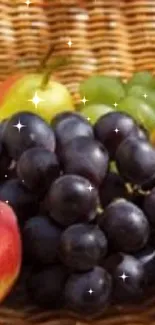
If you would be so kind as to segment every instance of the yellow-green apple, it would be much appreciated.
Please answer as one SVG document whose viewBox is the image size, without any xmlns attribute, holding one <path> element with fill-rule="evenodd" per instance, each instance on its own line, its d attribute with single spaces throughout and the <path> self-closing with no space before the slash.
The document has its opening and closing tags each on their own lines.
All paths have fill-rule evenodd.
<svg viewBox="0 0 155 325">
<path fill-rule="evenodd" d="M 22 251 L 21 246 L 21 239 L 16 217 L 11 207 L 7 204 L 3 202 L 0 202 L 0 266 L 1 264 L 0 271 L 0 303 L 4 299 L 11 289 L 20 272 Z"/>
<path fill-rule="evenodd" d="M 44 75 L 41 73 L 31 73 L 26 75 L 20 74 L 10 77 L 0 85 L 0 120 L 6 119 L 14 113 L 22 111 L 26 111 L 35 113 L 39 115 L 43 118 L 48 122 L 50 122 L 53 116 L 63 111 L 67 110 L 74 111 L 74 106 L 72 97 L 67 88 L 62 84 L 57 81 L 52 79 L 48 80 L 46 84 L 42 88 L 42 83 Z"/>
</svg>

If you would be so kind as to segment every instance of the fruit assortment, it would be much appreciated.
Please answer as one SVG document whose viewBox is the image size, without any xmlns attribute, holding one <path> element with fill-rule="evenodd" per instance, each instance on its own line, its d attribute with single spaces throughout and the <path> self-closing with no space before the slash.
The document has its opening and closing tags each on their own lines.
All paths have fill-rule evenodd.
<svg viewBox="0 0 155 325">
<path fill-rule="evenodd" d="M 13 209 L 16 214 L 21 234 L 23 250 L 23 268 L 28 266 L 29 270 L 25 288 L 31 303 L 45 309 L 64 308 L 85 316 L 94 317 L 102 313 L 109 304 L 117 302 L 132 303 L 143 299 L 155 282 L 155 252 L 153 240 L 155 220 L 154 216 L 155 206 L 155 149 L 149 141 L 149 133 L 143 128 L 128 114 L 112 110 L 99 117 L 94 125 L 79 113 L 67 111 L 58 114 L 48 123 L 38 115 L 28 111 L 19 112 L 2 121 L 0 127 L 1 150 L 0 155 L 0 168 L 1 172 L 0 199 L 8 209 Z M 111 162 L 116 164 L 117 172 L 111 171 Z"/>
</svg>

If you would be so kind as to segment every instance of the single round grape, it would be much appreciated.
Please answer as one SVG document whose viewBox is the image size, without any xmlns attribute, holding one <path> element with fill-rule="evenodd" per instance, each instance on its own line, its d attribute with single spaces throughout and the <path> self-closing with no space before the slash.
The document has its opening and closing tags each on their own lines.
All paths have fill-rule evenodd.
<svg viewBox="0 0 155 325">
<path fill-rule="evenodd" d="M 20 180 L 23 181 L 25 186 L 29 189 L 35 193 L 39 195 L 45 195 L 51 184 L 59 175 L 60 173 L 60 169 L 58 160 L 55 154 L 55 153 L 52 152 L 44 148 L 37 147 L 26 150 L 23 154 L 22 154 L 18 162 L 17 167 L 17 173 Z"/>
<path fill-rule="evenodd" d="M 63 292 L 65 285 L 66 279 L 67 277 L 65 272 L 63 266 L 59 265 L 53 265 L 33 272 L 30 277 L 27 283 L 28 291 L 29 294 L 33 302 L 40 307 L 42 307 L 45 309 L 49 309 L 53 308 L 60 307 L 62 306 L 63 298 Z"/>
<path fill-rule="evenodd" d="M 43 216 L 35 216 L 27 221 L 24 227 L 23 234 L 24 251 L 28 259 L 34 263 L 34 262 L 42 264 L 49 264 L 55 262 L 55 260 L 57 256 L 62 230 L 56 225 L 47 217 Z"/>
<path fill-rule="evenodd" d="M 125 113 L 127 113 L 133 118 L 137 121 L 138 124 L 142 125 L 150 132 L 154 129 L 155 121 L 155 114 L 154 109 L 151 104 L 146 101 L 144 97 L 140 98 L 132 95 L 133 96 L 129 95 L 131 96 L 127 96 L 120 101 L 118 105 L 118 111 Z"/>
<path fill-rule="evenodd" d="M 57 222 L 63 226 L 68 226 L 75 223 L 80 222 L 87 222 L 93 220 L 95 217 L 98 204 L 98 193 L 95 187 L 91 185 L 89 181 L 83 177 L 76 175 L 65 175 L 60 177 L 54 182 L 50 188 L 46 198 L 45 203 L 47 210 L 52 218 Z"/>
<path fill-rule="evenodd" d="M 99 222 L 100 227 L 105 233 L 110 244 L 117 250 L 124 252 L 134 252 L 139 250 L 143 248 L 146 244 L 148 240 L 150 231 L 149 226 L 147 219 L 142 210 L 132 203 L 124 199 L 118 199 L 109 205 L 108 205 L 101 216 Z"/>
<path fill-rule="evenodd" d="M 111 158 L 114 158 L 115 156 L 116 151 L 121 142 L 131 134 L 133 130 L 137 127 L 134 121 L 129 115 L 118 112 L 111 112 L 100 118 L 96 123 L 94 127 L 95 136 L 107 149 Z"/>
<path fill-rule="evenodd" d="M 155 150 L 148 141 L 143 140 L 135 137 L 128 137 L 126 140 L 121 143 L 117 151 L 116 156 L 116 164 L 118 169 L 120 173 L 127 181 L 137 185 L 141 186 L 148 183 L 148 182 L 152 180 L 152 177 L 154 177 L 155 165 Z"/>
<path fill-rule="evenodd" d="M 136 299 L 138 299 L 144 295 L 147 281 L 145 272 L 144 268 L 142 264 L 139 260 L 134 257 L 130 255 L 119 253 L 109 256 L 104 263 L 104 266 L 108 272 L 112 275 L 114 287 L 113 296 L 113 298 L 118 300 L 122 302 L 133 301 Z"/>
<path fill-rule="evenodd" d="M 109 157 L 107 151 L 102 144 L 97 141 L 84 137 L 80 137 L 75 139 L 74 139 L 67 144 L 64 148 L 62 152 L 61 160 L 64 171 L 68 174 L 77 174 L 87 178 L 94 184 L 99 187 L 106 175 L 109 165 Z"/>
<path fill-rule="evenodd" d="M 37 213 L 38 209 L 38 201 L 35 195 L 33 194 L 27 189 L 23 186 L 18 179 L 12 179 L 7 181 L 0 186 L 0 200 L 6 202 L 12 207 L 16 214 L 18 218 L 19 223 L 22 227 L 24 225 L 25 221 Z"/>
<path fill-rule="evenodd" d="M 128 192 L 123 179 L 122 180 L 121 176 L 113 172 L 109 172 L 109 174 L 108 174 L 103 182 L 100 187 L 100 201 L 103 208 L 104 208 L 115 199 L 118 198 L 125 197 L 123 198 L 128 198 Z"/>
<path fill-rule="evenodd" d="M 139 252 L 135 254 L 135 256 L 142 264 L 144 268 L 147 279 L 147 286 L 154 285 L 155 281 L 155 251 L 154 247 L 148 246 Z"/>
<path fill-rule="evenodd" d="M 149 87 L 150 86 L 153 79 L 153 75 L 148 71 L 139 71 L 135 73 L 134 73 L 132 77 L 129 80 L 125 86 L 125 87 L 128 91 L 133 85 L 140 85 L 145 87 Z"/>
<path fill-rule="evenodd" d="M 111 298 L 112 286 L 112 282 L 111 277 L 107 271 L 97 265 L 93 270 L 83 273 L 73 273 L 68 279 L 65 288 L 65 295 L 66 307 L 72 310 L 77 312 L 77 313 L 89 316 L 94 316 L 104 312 L 104 310 L 109 303 Z"/>
<path fill-rule="evenodd" d="M 95 104 L 93 105 L 89 104 L 83 108 L 83 104 L 82 107 L 80 109 L 80 114 L 86 118 L 88 119 L 88 120 L 92 125 L 95 124 L 100 117 L 107 114 L 107 113 L 115 111 L 113 110 L 115 109 L 110 106 L 102 104 Z"/>
<path fill-rule="evenodd" d="M 75 224 L 77 225 L 73 225 L 66 229 L 62 235 L 60 245 L 60 257 L 64 264 L 65 264 L 72 269 L 76 271 L 86 271 L 91 269 L 106 255 L 107 251 L 107 242 L 106 238 L 104 234 L 97 226 L 91 225 L 79 224 Z"/>
<path fill-rule="evenodd" d="M 144 201 L 143 208 L 148 219 L 150 223 L 153 228 L 155 227 L 155 186 L 145 197 Z"/>
<path fill-rule="evenodd" d="M 8 152 L 9 156 L 15 160 L 18 160 L 22 153 L 26 150 L 30 148 L 38 146 L 43 147 L 53 152 L 55 149 L 55 138 L 54 133 L 48 124 L 41 118 L 37 115 L 32 113 L 24 112 L 19 113 L 15 114 L 7 121 L 3 135 L 3 141 L 6 148 Z"/>
<path fill-rule="evenodd" d="M 94 134 L 93 129 L 88 120 L 77 113 L 68 112 L 64 112 L 57 115 L 56 116 L 51 122 L 52 127 L 55 133 L 57 144 L 57 146 L 58 150 L 62 150 L 61 149 L 66 143 L 75 138 L 80 136 L 84 136 L 89 137 L 93 139 L 94 138 Z"/>
</svg>

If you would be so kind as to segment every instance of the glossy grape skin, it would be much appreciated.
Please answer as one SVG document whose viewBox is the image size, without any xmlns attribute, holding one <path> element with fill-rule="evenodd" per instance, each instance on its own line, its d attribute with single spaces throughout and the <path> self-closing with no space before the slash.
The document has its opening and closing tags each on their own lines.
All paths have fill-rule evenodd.
<svg viewBox="0 0 155 325">
<path fill-rule="evenodd" d="M 148 246 L 139 252 L 135 254 L 135 256 L 142 264 L 144 268 L 145 272 L 147 276 L 147 284 L 148 286 L 153 285 L 155 284 L 155 251 L 154 247 Z"/>
<path fill-rule="evenodd" d="M 104 208 L 115 199 L 118 198 L 125 197 L 123 198 L 128 198 L 129 195 L 123 179 L 122 180 L 121 176 L 113 172 L 109 172 L 103 182 L 100 187 L 100 201 L 103 208 Z"/>
<path fill-rule="evenodd" d="M 139 260 L 134 257 L 130 255 L 121 253 L 116 253 L 118 254 L 114 254 L 107 258 L 107 259 L 103 264 L 106 270 L 112 275 L 113 279 L 114 288 L 113 295 L 113 299 L 118 300 L 122 302 L 132 302 L 143 297 L 145 290 L 147 282 L 147 276 L 146 276 L 144 268 L 142 264 Z M 124 280 L 120 277 L 124 274 L 126 277 Z"/>
<path fill-rule="evenodd" d="M 155 150 L 151 145 L 150 143 L 144 140 L 136 138 L 137 137 L 128 137 L 126 140 L 121 143 L 117 151 L 116 156 L 116 164 L 118 169 L 120 173 L 127 181 L 137 185 L 141 186 L 150 182 L 154 176 L 155 166 Z"/>
<path fill-rule="evenodd" d="M 107 250 L 107 242 L 106 238 L 104 234 L 97 226 L 91 225 L 79 224 L 75 224 L 77 225 L 73 225 L 66 229 L 62 235 L 60 245 L 60 257 L 64 264 L 65 264 L 72 269 L 76 271 L 87 271 L 91 269 L 101 261 L 99 260 L 106 256 Z"/>
<path fill-rule="evenodd" d="M 80 114 L 89 120 L 89 121 L 93 126 L 101 116 L 105 115 L 110 112 L 112 112 L 115 110 L 112 107 L 104 104 L 96 104 L 92 105 L 90 104 L 84 107 L 83 106 L 80 109 Z"/>
<path fill-rule="evenodd" d="M 97 265 L 94 269 L 85 273 L 73 273 L 68 279 L 65 288 L 65 297 L 66 305 L 67 309 L 71 309 L 71 310 L 75 311 L 81 315 L 91 316 L 92 317 L 104 312 L 103 311 L 109 303 L 111 298 L 112 284 L 111 276 L 102 268 Z M 91 293 L 89 292 L 94 291 Z"/>
<path fill-rule="evenodd" d="M 112 76 L 100 75 L 94 75 L 80 83 L 80 95 L 82 100 L 84 97 L 89 101 L 85 103 L 87 104 L 85 105 L 94 104 L 104 104 L 113 106 L 115 102 L 117 103 L 120 99 L 124 97 L 125 93 L 124 86 L 120 79 L 116 77 Z"/>
<path fill-rule="evenodd" d="M 140 85 L 146 87 L 152 86 L 151 85 L 153 79 L 153 75 L 148 71 L 139 71 L 135 73 L 134 74 L 129 80 L 125 86 L 125 89 L 129 90 L 133 85 Z"/>
<path fill-rule="evenodd" d="M 62 230 L 56 225 L 47 217 L 43 216 L 35 216 L 27 221 L 24 227 L 23 234 L 24 249 L 26 254 L 26 255 L 30 261 L 42 264 L 49 264 L 55 262 L 55 260 L 57 256 Z"/>
<path fill-rule="evenodd" d="M 62 153 L 61 160 L 64 171 L 68 174 L 77 174 L 87 178 L 94 184 L 98 186 L 102 183 L 103 179 L 104 179 L 109 167 L 109 158 L 107 150 L 97 141 L 84 137 L 80 137 L 74 139 L 67 144 L 64 148 Z"/>
<path fill-rule="evenodd" d="M 63 298 L 63 291 L 64 289 L 67 276 L 65 271 L 62 265 L 54 265 L 35 271 L 34 269 L 34 271 L 29 279 L 27 284 L 29 295 L 30 296 L 32 300 L 37 306 L 42 307 L 45 309 L 49 309 L 59 307 L 61 306 L 64 299 Z"/>
<path fill-rule="evenodd" d="M 81 116 L 80 114 L 68 112 L 63 112 L 65 113 L 58 114 L 51 122 L 52 127 L 55 133 L 57 144 L 58 149 L 61 150 L 61 149 L 66 143 L 75 138 L 80 136 L 84 136 L 89 137 L 93 139 L 94 138 L 94 134 L 92 126 L 90 124 L 87 119 Z"/>
<path fill-rule="evenodd" d="M 105 233 L 109 242 L 116 250 L 129 253 L 137 251 L 143 248 L 146 244 L 148 240 L 150 231 L 148 222 L 142 210 L 132 203 L 124 199 L 118 199 L 107 206 L 100 218 L 99 223 L 100 227 Z"/>
<path fill-rule="evenodd" d="M 34 195 L 22 185 L 18 179 L 12 179 L 7 181 L 0 186 L 0 200 L 5 202 L 8 201 L 8 204 L 12 207 L 16 214 L 20 225 L 23 226 L 26 220 L 37 213 L 38 209 L 38 201 L 35 195 Z"/>
<path fill-rule="evenodd" d="M 94 130 L 96 138 L 106 147 L 108 151 L 111 158 L 114 158 L 115 156 L 116 151 L 121 142 L 133 132 L 137 127 L 137 126 L 134 121 L 129 115 L 118 112 L 111 112 L 103 116 L 98 120 L 94 126 Z"/>
<path fill-rule="evenodd" d="M 152 227 L 155 228 L 155 187 L 154 187 L 151 192 L 146 195 L 144 201 L 143 208 L 148 219 Z"/>
<path fill-rule="evenodd" d="M 127 113 L 136 120 L 138 124 L 142 125 L 150 132 L 154 130 L 155 120 L 155 115 L 154 110 L 151 104 L 144 99 L 146 98 L 141 98 L 131 95 L 133 96 L 129 95 L 131 96 L 127 96 L 124 98 L 119 102 L 117 110 L 124 113 Z"/>
<path fill-rule="evenodd" d="M 92 186 L 88 180 L 83 177 L 76 175 L 65 175 L 60 177 L 54 182 L 50 188 L 48 193 L 46 199 L 45 198 L 47 210 L 52 218 L 63 226 L 68 226 L 75 223 L 80 222 L 87 222 L 92 220 L 95 218 L 98 201 L 98 194 L 95 186 L 90 192 L 89 187 Z"/>
<path fill-rule="evenodd" d="M 18 177 L 22 183 L 23 180 L 25 186 L 32 191 L 40 196 L 43 196 L 48 190 L 51 184 L 60 174 L 60 169 L 58 160 L 55 154 L 55 153 L 52 152 L 44 148 L 39 147 L 35 147 L 27 150 L 22 154 L 18 162 L 17 167 L 17 171 Z"/>
<path fill-rule="evenodd" d="M 40 117 L 32 113 L 25 112 L 21 112 L 13 115 L 7 122 L 4 132 L 3 137 L 3 141 L 6 148 L 8 152 L 9 156 L 15 160 L 19 159 L 19 158 L 24 151 L 30 148 L 38 146 L 43 147 L 53 152 L 55 149 L 55 137 L 53 132 L 49 125 Z M 20 128 L 20 132 L 15 126 L 20 122 L 24 126 Z"/>
</svg>

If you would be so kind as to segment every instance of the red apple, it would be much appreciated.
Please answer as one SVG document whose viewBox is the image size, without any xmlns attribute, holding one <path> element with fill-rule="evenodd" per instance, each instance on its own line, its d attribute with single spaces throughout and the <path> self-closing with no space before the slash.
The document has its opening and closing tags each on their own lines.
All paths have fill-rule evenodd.
<svg viewBox="0 0 155 325">
<path fill-rule="evenodd" d="M 21 248 L 21 239 L 16 217 L 11 207 L 4 202 L 0 202 L 0 267 L 0 303 L 4 299 L 11 289 L 20 272 L 22 251 Z"/>
</svg>

